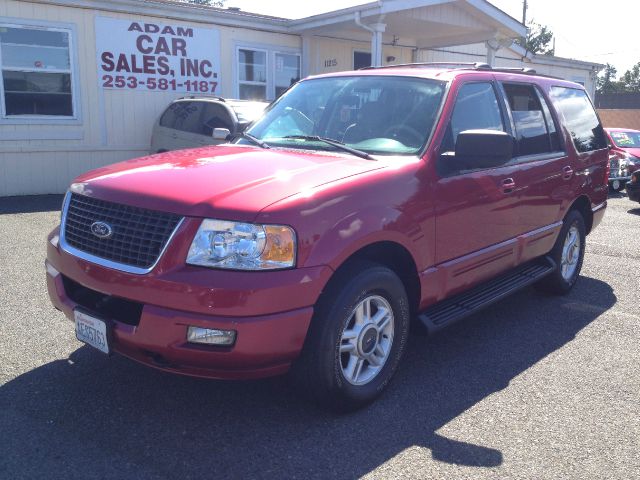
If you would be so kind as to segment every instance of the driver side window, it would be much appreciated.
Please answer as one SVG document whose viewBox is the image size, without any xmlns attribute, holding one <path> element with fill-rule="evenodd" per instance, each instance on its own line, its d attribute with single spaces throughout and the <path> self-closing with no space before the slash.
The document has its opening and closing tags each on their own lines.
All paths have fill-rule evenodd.
<svg viewBox="0 0 640 480">
<path fill-rule="evenodd" d="M 455 145 L 458 134 L 462 131 L 476 129 L 484 129 L 505 131 L 501 113 L 495 91 L 491 83 L 487 82 L 466 83 L 459 89 L 454 108 L 442 145 L 441 152 L 455 152 Z"/>
</svg>

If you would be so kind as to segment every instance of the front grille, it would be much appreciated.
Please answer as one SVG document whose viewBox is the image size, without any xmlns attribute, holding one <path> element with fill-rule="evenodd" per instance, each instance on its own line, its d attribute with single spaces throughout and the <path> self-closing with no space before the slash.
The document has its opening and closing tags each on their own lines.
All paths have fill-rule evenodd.
<svg viewBox="0 0 640 480">
<path fill-rule="evenodd" d="M 154 265 L 181 219 L 178 215 L 109 202 L 72 193 L 66 212 L 64 228 L 64 238 L 67 244 L 81 251 L 113 262 L 143 269 L 148 269 Z M 110 226 L 112 233 L 108 238 L 100 238 L 93 233 L 92 226 L 95 222 L 104 222 Z"/>
</svg>

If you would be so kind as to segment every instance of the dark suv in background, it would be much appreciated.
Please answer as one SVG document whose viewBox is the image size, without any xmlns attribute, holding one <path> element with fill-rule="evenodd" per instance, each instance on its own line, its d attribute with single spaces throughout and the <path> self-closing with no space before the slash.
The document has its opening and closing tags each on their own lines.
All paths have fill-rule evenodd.
<svg viewBox="0 0 640 480">
<path fill-rule="evenodd" d="M 61 226 L 52 232 L 48 240 L 47 284 L 53 304 L 75 322 L 77 338 L 106 353 L 116 352 L 165 371 L 214 378 L 257 378 L 289 372 L 311 398 L 340 409 L 358 408 L 377 397 L 391 380 L 406 347 L 412 321 L 433 333 L 529 284 L 554 294 L 567 294 L 578 279 L 584 257 L 586 236 L 604 218 L 608 189 L 608 153 L 606 135 L 582 85 L 521 70 L 493 69 L 486 65 L 417 64 L 345 72 L 304 79 L 282 96 L 233 144 L 164 153 L 105 167 L 76 178 L 65 199 Z"/>
</svg>

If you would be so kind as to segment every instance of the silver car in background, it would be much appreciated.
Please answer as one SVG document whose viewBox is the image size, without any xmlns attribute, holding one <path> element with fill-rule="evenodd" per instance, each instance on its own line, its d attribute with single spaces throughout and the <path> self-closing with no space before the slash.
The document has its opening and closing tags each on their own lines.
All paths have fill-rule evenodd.
<svg viewBox="0 0 640 480">
<path fill-rule="evenodd" d="M 154 124 L 151 140 L 150 153 L 159 153 L 167 151 L 219 144 L 226 142 L 226 135 L 220 135 L 221 130 L 215 129 L 226 129 L 233 135 L 241 132 L 254 120 L 261 116 L 268 103 L 264 102 L 229 99 L 218 97 L 200 97 L 190 96 L 174 100 L 165 110 Z"/>
</svg>

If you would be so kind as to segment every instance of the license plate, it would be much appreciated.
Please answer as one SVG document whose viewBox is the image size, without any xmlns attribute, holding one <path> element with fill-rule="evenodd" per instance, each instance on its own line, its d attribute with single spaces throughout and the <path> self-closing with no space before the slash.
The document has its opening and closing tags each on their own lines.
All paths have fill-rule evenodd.
<svg viewBox="0 0 640 480">
<path fill-rule="evenodd" d="M 107 331 L 107 326 L 106 322 L 83 312 L 76 310 L 74 312 L 76 338 L 81 341 L 107 354 L 110 354 Z"/>
</svg>

